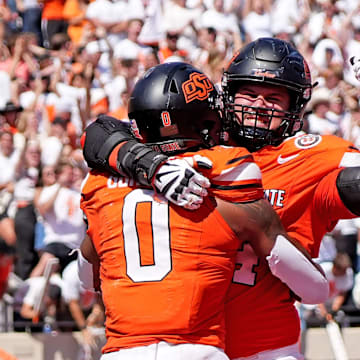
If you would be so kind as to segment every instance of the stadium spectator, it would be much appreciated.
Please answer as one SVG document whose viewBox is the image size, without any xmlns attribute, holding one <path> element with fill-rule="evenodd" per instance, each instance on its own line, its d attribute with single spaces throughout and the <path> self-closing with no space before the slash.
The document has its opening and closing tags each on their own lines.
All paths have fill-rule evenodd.
<svg viewBox="0 0 360 360">
<path fill-rule="evenodd" d="M 344 65 L 344 61 L 341 49 L 337 42 L 333 39 L 325 38 L 318 41 L 314 47 L 312 58 L 312 63 L 315 64 L 320 74 L 328 69 L 332 67 L 338 67 L 342 68 Z"/>
<path fill-rule="evenodd" d="M 166 38 L 164 42 L 160 45 L 158 55 L 160 62 L 161 63 L 165 63 L 166 59 L 170 57 L 175 56 L 182 60 L 179 61 L 183 61 L 187 60 L 188 55 L 189 55 L 187 50 L 178 48 L 177 43 L 179 38 L 179 34 L 177 32 L 168 30 L 166 33 Z"/>
<path fill-rule="evenodd" d="M 190 7 L 186 0 L 171 0 L 163 2 L 163 21 L 164 37 L 166 32 L 177 33 L 179 38 L 177 43 L 177 47 L 190 53 L 192 51 L 196 48 L 196 37 L 195 24 L 197 19 L 201 16 L 203 9 L 201 2 L 197 2 L 196 6 Z M 159 47 L 162 47 L 162 42 L 160 40 Z"/>
<path fill-rule="evenodd" d="M 139 42 L 139 36 L 141 32 L 144 23 L 142 19 L 134 17 L 128 20 L 127 24 L 127 28 L 124 34 L 125 38 L 119 41 L 114 47 L 114 56 L 118 58 L 126 58 L 130 52 L 140 63 L 143 63 L 144 53 L 149 47 L 144 45 Z"/>
<path fill-rule="evenodd" d="M 237 17 L 234 13 L 225 11 L 225 4 L 224 0 L 214 0 L 212 8 L 205 10 L 195 24 L 195 25 L 199 32 L 202 29 L 212 28 L 216 30 L 217 38 L 218 45 L 222 46 L 223 50 L 229 51 L 231 54 L 233 53 L 242 46 L 243 42 L 241 37 L 241 33 Z"/>
<path fill-rule="evenodd" d="M 28 278 L 33 268 L 36 264 L 38 260 L 38 255 L 35 249 L 35 226 L 37 218 L 33 201 L 34 199 L 36 185 L 39 177 L 41 161 L 41 152 L 39 143 L 34 140 L 29 140 L 26 145 L 24 150 L 22 164 L 18 170 L 17 177 L 14 188 L 14 200 L 15 214 L 14 218 L 15 230 L 17 241 L 16 243 L 17 257 L 15 268 L 15 272 L 20 278 L 24 280 Z"/>
<path fill-rule="evenodd" d="M 89 30 L 93 29 L 92 25 L 88 19 L 86 19 L 86 11 L 88 6 L 90 2 L 89 0 L 65 0 L 64 9 L 63 14 L 68 23 L 67 32 L 72 42 L 75 46 L 85 44 L 86 42 L 86 35 Z"/>
<path fill-rule="evenodd" d="M 71 262 L 67 265 L 62 273 L 62 289 L 61 293 L 65 303 L 68 307 L 72 317 L 77 327 L 82 333 L 85 343 L 93 348 L 96 344 L 96 336 L 92 329 L 92 328 L 101 327 L 104 325 L 104 312 L 99 295 L 92 291 L 81 287 L 77 269 L 77 260 Z"/>
<path fill-rule="evenodd" d="M 36 70 L 36 62 L 34 57 L 32 53 L 29 48 L 29 39 L 28 35 L 24 33 L 15 34 L 10 37 L 8 42 L 9 52 L 9 56 L 1 60 L 0 65 L 0 70 L 6 71 L 9 75 L 13 83 L 20 83 L 18 86 L 25 84 L 28 81 L 30 74 Z"/>
<path fill-rule="evenodd" d="M 122 106 L 121 95 L 124 91 L 131 92 L 138 77 L 139 73 L 139 65 L 138 54 L 136 50 L 134 51 L 131 50 L 127 53 L 117 55 L 120 57 L 114 56 L 113 63 L 113 79 L 108 83 L 104 87 L 106 93 L 109 99 L 109 110 L 113 111 Z"/>
<path fill-rule="evenodd" d="M 50 130 L 47 137 L 43 138 L 41 142 L 41 161 L 43 166 L 48 165 L 56 166 L 60 161 L 66 145 L 69 144 L 69 140 L 66 129 L 67 124 L 62 118 L 58 117 L 53 120 L 50 125 Z"/>
<path fill-rule="evenodd" d="M 60 271 L 62 272 L 66 265 L 76 258 L 77 254 L 70 251 L 73 249 L 78 248 L 84 236 L 85 226 L 81 210 L 78 206 L 80 199 L 80 195 L 79 191 L 73 189 L 73 166 L 68 163 L 60 163 L 56 168 L 56 183 L 52 185 L 44 187 L 35 201 L 35 205 L 42 217 L 42 221 L 44 228 L 44 245 L 40 250 L 40 257 L 39 261 L 32 271 L 29 277 L 40 276 L 43 274 L 48 258 L 58 257 L 60 263 Z"/>
<path fill-rule="evenodd" d="M 16 242 L 16 237 L 13 217 L 10 216 L 9 211 L 9 207 L 12 200 L 16 178 L 17 170 L 20 163 L 20 158 L 22 153 L 21 149 L 16 149 L 14 146 L 14 135 L 10 132 L 4 132 L 0 133 L 0 237 L 9 245 L 13 246 Z"/>
<path fill-rule="evenodd" d="M 159 64 L 160 62 L 156 49 L 152 48 L 149 48 L 149 50 L 145 51 L 143 63 L 143 72 L 145 72 L 150 69 L 150 68 Z"/>
<path fill-rule="evenodd" d="M 252 41 L 260 37 L 272 37 L 271 20 L 271 0 L 246 0 L 245 3 L 242 14 L 242 23 L 244 27 L 245 33 L 247 37 L 247 42 Z"/>
<path fill-rule="evenodd" d="M 60 306 L 62 281 L 60 274 L 55 270 L 50 276 L 49 283 L 47 286 L 45 277 L 41 276 L 28 278 L 19 286 L 14 295 L 14 319 L 22 324 L 20 325 L 15 325 L 15 331 L 24 331 L 29 330 L 37 332 L 43 331 L 44 322 L 54 330 L 57 326 L 56 321 L 57 312 Z M 36 311 L 40 308 L 40 312 Z"/>
<path fill-rule="evenodd" d="M 42 7 L 38 1 L 30 0 L 16 0 L 16 5 L 18 10 L 21 15 L 22 21 L 22 31 L 32 33 L 36 36 L 36 44 L 41 45 L 43 44 L 42 37 L 41 27 Z"/>
<path fill-rule="evenodd" d="M 3 108 L 0 109 L 1 127 L 1 131 L 9 131 L 14 134 L 14 140 L 16 148 L 22 149 L 24 145 L 24 141 L 17 134 L 18 130 L 17 128 L 17 124 L 19 116 L 22 111 L 24 109 L 20 106 L 15 105 L 12 101 L 8 101 Z"/>
<path fill-rule="evenodd" d="M 331 0 L 327 0 L 323 1 L 316 1 L 316 4 L 313 4 L 312 10 L 313 10 L 309 18 L 308 23 L 310 34 L 310 43 L 314 45 L 322 39 L 331 39 L 338 43 L 339 39 L 339 34 L 342 28 L 343 21 L 345 20 L 345 16 L 343 12 L 338 8 L 338 2 Z"/>
<path fill-rule="evenodd" d="M 160 41 L 162 40 L 164 35 L 163 22 L 163 12 L 164 2 L 161 0 L 148 0 L 143 2 L 144 8 L 144 24 L 138 39 L 139 39 L 139 42 L 145 45 L 150 46 L 155 48 L 159 46 Z"/>
<path fill-rule="evenodd" d="M 350 259 L 352 266 L 353 273 L 356 274 L 358 267 L 358 258 L 357 249 L 359 240 L 360 230 L 360 217 L 355 219 L 348 219 L 340 220 L 336 226 L 333 231 L 333 235 L 335 239 L 336 247 L 338 253 L 343 253 L 348 255 Z"/>
<path fill-rule="evenodd" d="M 216 83 L 220 83 L 223 69 L 225 65 L 226 54 L 228 50 L 227 44 L 218 39 L 217 33 L 216 29 L 210 27 L 208 28 L 200 28 L 198 31 L 198 47 L 190 56 L 191 59 L 194 65 L 204 70 L 212 80 Z"/>
<path fill-rule="evenodd" d="M 336 134 L 338 131 L 338 124 L 330 122 L 327 116 L 328 112 L 330 108 L 330 92 L 325 88 L 320 88 L 315 91 L 309 104 L 311 106 L 312 112 L 307 118 L 308 124 L 308 132 L 314 134 L 328 135 L 332 134 Z"/>
<path fill-rule="evenodd" d="M 128 89 L 127 91 L 127 88 L 123 90 L 120 95 L 121 100 L 121 104 L 118 108 L 113 111 L 108 113 L 108 115 L 109 115 L 116 118 L 120 120 L 127 120 L 128 118 L 128 107 L 129 99 L 130 95 Z"/>
<path fill-rule="evenodd" d="M 35 227 L 35 232 L 34 247 L 36 251 L 37 251 L 44 246 L 44 227 L 41 214 L 37 207 L 38 200 L 43 188 L 48 187 L 55 184 L 56 180 L 55 167 L 54 165 L 44 165 L 41 169 L 39 176 L 39 180 L 36 185 L 34 197 L 34 204 L 37 215 L 37 221 Z"/>
<path fill-rule="evenodd" d="M 297 32 L 301 29 L 308 19 L 311 11 L 309 1 L 295 0 L 274 0 L 270 10 L 271 18 L 271 32 L 279 38 L 279 34 L 287 34 L 287 38 L 281 38 L 284 40 L 291 42 L 292 38 L 296 36 Z"/>
<path fill-rule="evenodd" d="M 318 305 L 317 312 L 321 317 L 327 320 L 331 320 L 345 302 L 348 292 L 352 289 L 354 282 L 354 275 L 350 257 L 345 253 L 338 253 L 332 262 L 321 263 L 321 267 L 323 268 L 330 285 L 330 292 L 329 299 L 324 303 Z"/>
<path fill-rule="evenodd" d="M 44 47 L 48 48 L 52 47 L 53 36 L 57 34 L 67 34 L 68 23 L 63 14 L 64 10 L 64 0 L 41 0 L 40 2 L 42 5 L 42 11 L 41 24 L 43 43 Z"/>
</svg>

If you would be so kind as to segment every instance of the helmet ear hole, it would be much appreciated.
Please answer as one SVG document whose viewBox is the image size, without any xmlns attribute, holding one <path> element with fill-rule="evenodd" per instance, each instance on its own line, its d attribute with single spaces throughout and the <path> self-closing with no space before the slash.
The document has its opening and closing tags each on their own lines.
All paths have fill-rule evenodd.
<svg viewBox="0 0 360 360">
<path fill-rule="evenodd" d="M 173 93 L 179 94 L 179 89 L 178 89 L 176 81 L 174 80 L 175 79 L 171 80 L 169 91 Z"/>
</svg>

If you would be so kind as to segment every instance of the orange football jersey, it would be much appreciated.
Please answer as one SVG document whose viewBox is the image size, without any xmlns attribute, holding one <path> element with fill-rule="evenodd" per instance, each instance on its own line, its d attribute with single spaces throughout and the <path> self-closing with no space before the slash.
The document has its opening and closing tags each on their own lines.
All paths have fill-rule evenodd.
<svg viewBox="0 0 360 360">
<path fill-rule="evenodd" d="M 332 230 L 338 219 L 356 217 L 349 212 L 340 200 L 336 186 L 336 178 L 341 168 L 348 166 L 360 166 L 360 152 L 350 143 L 338 137 L 305 134 L 290 138 L 277 147 L 268 146 L 252 154 L 262 173 L 264 190 L 268 198 L 280 217 L 289 235 L 301 242 L 313 257 L 317 257 L 321 240 L 325 233 Z M 266 263 L 258 259 L 248 245 L 238 251 L 234 276 L 226 301 L 226 353 L 231 358 L 248 356 L 263 351 L 291 345 L 298 341 L 300 330 L 299 318 L 288 288 L 270 273 Z"/>
<path fill-rule="evenodd" d="M 105 353 L 128 347 L 140 346 L 162 341 L 173 343 L 194 343 L 207 344 L 223 348 L 225 340 L 224 310 L 225 298 L 233 273 L 235 256 L 240 242 L 216 209 L 211 198 L 207 198 L 199 210 L 194 212 L 185 210 L 155 196 L 152 190 L 135 187 L 134 181 L 123 177 L 110 176 L 104 173 L 92 171 L 83 184 L 81 206 L 88 220 L 88 231 L 100 259 L 100 274 L 102 295 L 106 311 L 106 328 L 107 342 L 103 349 Z M 216 147 L 196 153 L 207 157 L 213 161 L 213 168 L 207 172 L 217 185 L 214 192 L 221 191 L 225 198 L 234 196 L 234 189 L 240 189 L 236 195 L 237 202 L 246 202 L 264 198 L 260 172 L 251 155 L 243 148 Z"/>
</svg>

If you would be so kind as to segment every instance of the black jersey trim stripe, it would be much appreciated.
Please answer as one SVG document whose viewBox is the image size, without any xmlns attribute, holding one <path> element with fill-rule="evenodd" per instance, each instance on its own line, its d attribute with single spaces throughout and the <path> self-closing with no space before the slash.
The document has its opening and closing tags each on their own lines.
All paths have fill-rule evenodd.
<svg viewBox="0 0 360 360">
<path fill-rule="evenodd" d="M 232 164 L 239 161 L 245 159 L 252 158 L 254 157 L 250 154 L 245 155 L 240 157 L 234 158 L 230 160 L 226 163 L 227 165 Z"/>
<path fill-rule="evenodd" d="M 242 189 L 251 188 L 259 188 L 261 187 L 260 183 L 251 183 L 253 184 L 236 185 L 232 185 L 228 186 L 224 185 L 219 185 L 213 184 L 212 183 L 211 188 L 215 189 L 224 190 Z"/>
</svg>

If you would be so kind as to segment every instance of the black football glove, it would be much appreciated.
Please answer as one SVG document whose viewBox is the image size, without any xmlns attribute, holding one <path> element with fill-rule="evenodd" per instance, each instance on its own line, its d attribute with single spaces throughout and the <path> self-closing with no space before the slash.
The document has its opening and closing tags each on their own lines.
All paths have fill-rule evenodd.
<svg viewBox="0 0 360 360">
<path fill-rule="evenodd" d="M 131 126 L 127 123 L 106 115 L 100 115 L 96 121 L 95 121 L 86 128 L 82 139 L 83 155 L 89 167 L 97 170 L 110 172 L 135 179 L 142 185 L 151 186 L 152 179 L 158 166 L 167 159 L 167 157 L 138 142 L 131 130 Z M 116 170 L 109 165 L 109 157 L 114 148 L 124 141 L 125 143 L 118 152 Z"/>
<path fill-rule="evenodd" d="M 102 115 L 85 129 L 85 135 L 82 141 L 84 157 L 89 167 L 99 170 L 127 176 L 134 179 L 142 185 L 154 187 L 156 191 L 164 196 L 173 203 L 191 210 L 198 208 L 207 194 L 206 188 L 210 186 L 209 180 L 197 172 L 194 168 L 201 169 L 210 169 L 212 165 L 211 161 L 204 157 L 196 155 L 191 158 L 181 159 L 169 158 L 165 155 L 155 151 L 138 141 L 133 135 L 129 124 L 106 115 Z M 109 166 L 109 157 L 114 148 L 121 142 L 125 142 L 118 151 L 116 169 Z"/>
<path fill-rule="evenodd" d="M 104 115 L 100 115 L 97 119 L 86 128 L 82 139 L 83 153 L 85 159 L 89 167 L 95 169 L 105 171 L 115 172 L 116 171 L 109 166 L 108 159 L 113 149 L 122 142 L 135 139 L 133 135 L 129 124 L 112 117 Z"/>
</svg>

